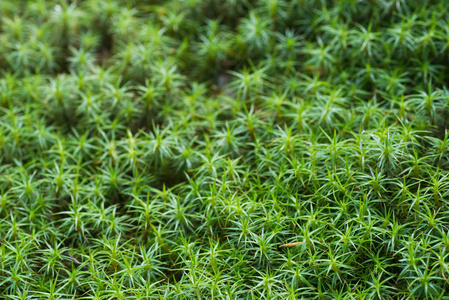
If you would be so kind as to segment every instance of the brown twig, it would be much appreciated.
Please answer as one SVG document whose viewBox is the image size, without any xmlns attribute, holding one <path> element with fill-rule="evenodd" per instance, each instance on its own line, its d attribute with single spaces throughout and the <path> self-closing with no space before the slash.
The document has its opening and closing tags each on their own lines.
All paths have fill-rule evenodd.
<svg viewBox="0 0 449 300">
<path fill-rule="evenodd" d="M 302 242 L 292 242 L 294 243 L 289 243 L 278 246 L 281 248 L 289 248 L 302 244 Z"/>
</svg>

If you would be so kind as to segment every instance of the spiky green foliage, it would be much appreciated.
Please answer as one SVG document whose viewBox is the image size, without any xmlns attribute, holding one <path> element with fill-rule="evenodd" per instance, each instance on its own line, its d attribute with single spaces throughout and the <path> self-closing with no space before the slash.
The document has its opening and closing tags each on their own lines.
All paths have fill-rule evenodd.
<svg viewBox="0 0 449 300">
<path fill-rule="evenodd" d="M 234 0 L 144 1 L 136 0 L 34 1 L 2 0 L 0 4 L 0 295 L 2 299 L 432 299 L 449 298 L 449 179 L 448 138 L 449 94 L 448 90 L 449 24 L 445 1 L 336 1 Z"/>
</svg>

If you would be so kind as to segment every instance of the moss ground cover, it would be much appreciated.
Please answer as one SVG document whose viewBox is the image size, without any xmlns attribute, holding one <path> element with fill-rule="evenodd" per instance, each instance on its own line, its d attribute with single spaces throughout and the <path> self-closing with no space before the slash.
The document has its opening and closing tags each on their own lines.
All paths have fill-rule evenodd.
<svg viewBox="0 0 449 300">
<path fill-rule="evenodd" d="M 0 298 L 11 299 L 449 299 L 449 161 L 448 157 L 449 83 L 449 18 L 446 1 L 278 0 L 218 0 L 150 1 L 136 0 L 34 1 L 2 0 L 0 8 Z"/>
</svg>

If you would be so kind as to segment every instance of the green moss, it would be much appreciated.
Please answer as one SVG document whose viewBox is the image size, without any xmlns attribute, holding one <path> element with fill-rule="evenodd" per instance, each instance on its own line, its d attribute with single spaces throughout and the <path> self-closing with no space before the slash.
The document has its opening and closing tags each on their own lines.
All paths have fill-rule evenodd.
<svg viewBox="0 0 449 300">
<path fill-rule="evenodd" d="M 0 299 L 239 299 L 444 299 L 449 291 L 449 223 L 448 94 L 449 23 L 445 1 L 337 1 L 231 0 L 143 1 L 137 0 L 35 1 L 2 0 L 0 10 Z"/>
</svg>

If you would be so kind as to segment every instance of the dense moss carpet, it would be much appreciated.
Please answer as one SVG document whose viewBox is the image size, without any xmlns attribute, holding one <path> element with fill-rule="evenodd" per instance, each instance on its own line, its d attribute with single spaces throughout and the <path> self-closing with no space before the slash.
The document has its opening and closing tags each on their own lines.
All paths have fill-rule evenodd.
<svg viewBox="0 0 449 300">
<path fill-rule="evenodd" d="M 448 151 L 449 91 L 449 18 L 446 1 L 363 0 L 188 0 L 152 1 L 134 0 L 36 1 L 2 0 L 0 10 L 0 299 L 425 299 L 449 299 L 449 166 Z"/>
</svg>

